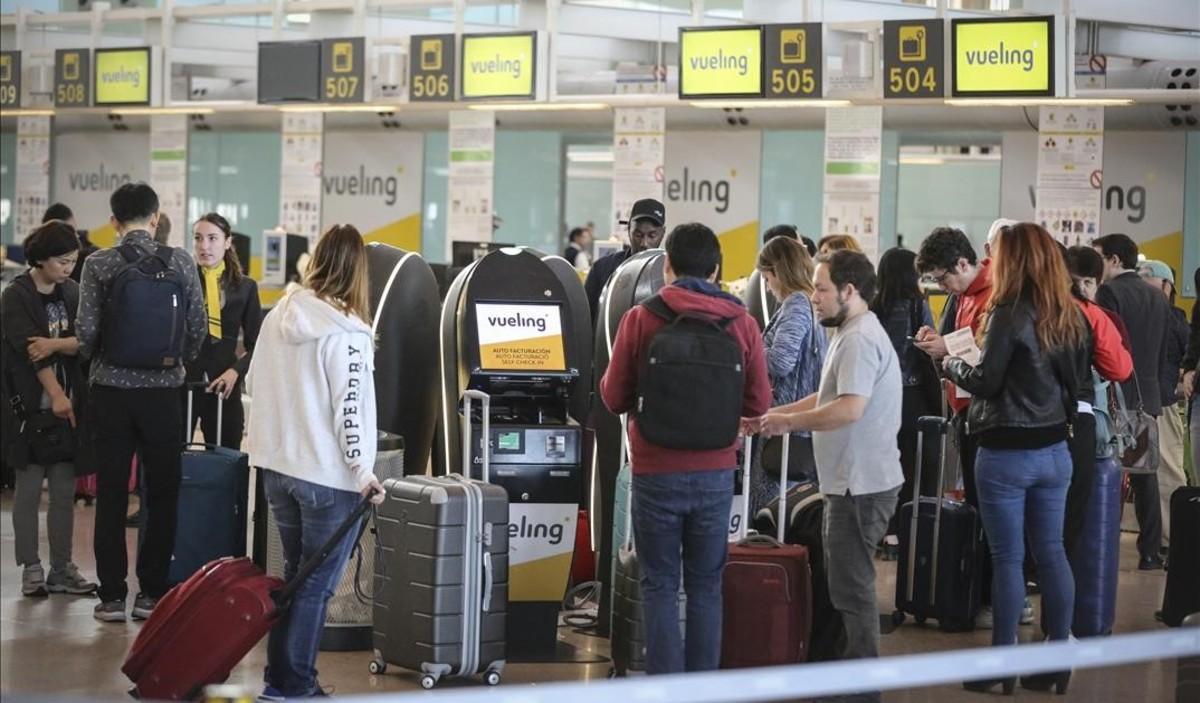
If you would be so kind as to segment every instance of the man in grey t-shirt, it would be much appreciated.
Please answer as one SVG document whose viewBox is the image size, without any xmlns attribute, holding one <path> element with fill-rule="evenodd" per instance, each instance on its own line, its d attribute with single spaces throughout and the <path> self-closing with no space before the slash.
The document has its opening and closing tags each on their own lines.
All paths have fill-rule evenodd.
<svg viewBox="0 0 1200 703">
<path fill-rule="evenodd" d="M 823 326 L 836 329 L 825 359 L 818 392 L 794 404 L 776 408 L 747 429 L 771 436 L 811 429 L 820 487 L 825 496 L 824 549 L 830 594 L 834 607 L 841 613 L 848 634 L 841 659 L 877 657 L 879 625 L 875 586 L 874 548 L 886 531 L 903 479 L 896 437 L 901 423 L 902 385 L 897 356 L 885 330 L 867 306 L 877 284 L 874 268 L 864 254 L 843 250 L 818 260 L 813 304 Z M 855 700 L 878 701 L 878 691 L 851 697 Z"/>
</svg>

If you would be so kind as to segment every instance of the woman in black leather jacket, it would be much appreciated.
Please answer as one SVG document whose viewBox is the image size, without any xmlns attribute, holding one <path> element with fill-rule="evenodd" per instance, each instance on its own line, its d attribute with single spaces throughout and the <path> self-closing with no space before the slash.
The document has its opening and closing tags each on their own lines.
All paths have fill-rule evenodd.
<svg viewBox="0 0 1200 703">
<path fill-rule="evenodd" d="M 982 357 L 975 368 L 959 357 L 945 360 L 947 377 L 972 395 L 967 421 L 968 432 L 978 437 L 980 445 L 976 465 L 981 517 L 991 546 L 993 565 L 993 645 L 1014 645 L 1025 592 L 1022 567 L 1027 533 L 1037 565 L 1049 638 L 1062 641 L 1069 637 L 1074 605 L 1074 585 L 1063 542 L 1064 512 L 1073 467 L 1067 442 L 1077 406 L 1076 356 L 1087 344 L 1087 327 L 1070 292 L 1070 278 L 1056 243 L 1044 229 L 1029 222 L 1002 229 L 993 249 L 993 290 L 983 329 Z M 1070 671 L 1022 678 L 1024 687 L 1065 691 Z M 1012 678 L 964 683 L 969 690 L 986 690 L 999 683 L 1009 694 L 1016 683 Z"/>
</svg>

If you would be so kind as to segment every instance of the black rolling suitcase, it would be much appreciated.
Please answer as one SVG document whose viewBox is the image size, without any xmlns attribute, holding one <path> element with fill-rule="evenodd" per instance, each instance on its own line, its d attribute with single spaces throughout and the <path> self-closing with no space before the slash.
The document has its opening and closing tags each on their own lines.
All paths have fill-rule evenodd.
<svg viewBox="0 0 1200 703">
<path fill-rule="evenodd" d="M 442 477 L 412 476 L 384 481 L 387 498 L 377 509 L 373 628 L 375 656 L 370 665 L 371 674 L 383 673 L 390 662 L 422 673 L 421 686 L 432 689 L 442 676 L 466 677 L 482 673 L 487 684 L 498 685 L 505 665 L 508 592 L 508 495 L 504 488 L 488 483 L 490 452 L 486 442 L 482 442 L 482 481 L 466 478 L 471 459 L 471 398 L 483 400 L 483 437 L 489 437 L 489 401 L 485 394 L 468 390 L 464 400 L 463 474 Z"/>
<path fill-rule="evenodd" d="M 982 565 L 980 559 L 982 528 L 976 511 L 971 505 L 944 498 L 945 465 L 947 458 L 947 438 L 949 423 L 944 417 L 924 416 L 918 419 L 917 474 L 913 482 L 914 489 L 913 500 L 902 505 L 898 522 L 899 553 L 894 621 L 899 626 L 911 614 L 919 624 L 930 618 L 937 620 L 941 629 L 947 631 L 972 630 L 980 605 Z M 923 466 L 923 444 L 932 435 L 940 444 L 937 498 L 919 496 Z"/>
<path fill-rule="evenodd" d="M 1170 498 L 1170 540 L 1167 564 L 1167 576 L 1162 611 L 1163 621 L 1170 626 L 1180 626 L 1185 618 L 1193 613 L 1200 613 L 1200 487 L 1185 487 L 1177 488 Z"/>
</svg>

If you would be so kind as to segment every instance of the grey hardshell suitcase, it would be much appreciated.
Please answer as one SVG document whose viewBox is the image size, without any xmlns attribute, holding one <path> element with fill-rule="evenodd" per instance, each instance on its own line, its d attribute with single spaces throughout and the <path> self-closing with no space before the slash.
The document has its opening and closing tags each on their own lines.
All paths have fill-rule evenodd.
<svg viewBox="0 0 1200 703">
<path fill-rule="evenodd" d="M 508 591 L 508 495 L 504 488 L 488 483 L 490 453 L 487 441 L 482 443 L 483 482 L 454 474 L 444 477 L 412 476 L 384 481 L 386 501 L 376 509 L 377 543 L 374 590 L 374 658 L 370 664 L 371 674 L 383 673 L 389 663 L 422 672 L 421 686 L 432 689 L 442 676 L 467 677 L 482 673 L 487 684 L 499 684 L 505 664 Z M 489 437 L 489 398 L 478 391 L 467 391 L 464 401 L 463 471 L 466 476 L 470 461 L 471 399 L 480 399 L 483 405 L 483 437 Z"/>
</svg>

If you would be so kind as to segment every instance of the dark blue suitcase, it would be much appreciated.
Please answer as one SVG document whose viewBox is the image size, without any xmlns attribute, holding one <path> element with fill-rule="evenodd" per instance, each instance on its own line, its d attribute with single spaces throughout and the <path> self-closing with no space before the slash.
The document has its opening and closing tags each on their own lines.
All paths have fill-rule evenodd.
<svg viewBox="0 0 1200 703">
<path fill-rule="evenodd" d="M 943 494 L 948 423 L 943 417 L 925 416 L 918 419 L 917 475 L 914 479 L 914 500 L 903 505 L 897 522 L 899 543 L 894 623 L 900 625 L 909 613 L 920 623 L 929 618 L 936 619 L 943 631 L 971 630 L 980 607 L 982 563 L 980 559 L 982 528 L 977 512 L 971 505 L 945 498 Z M 919 497 L 926 435 L 933 435 L 940 442 L 938 488 L 938 497 Z"/>
<path fill-rule="evenodd" d="M 1084 520 L 1080 541 L 1089 547 L 1077 550 L 1072 566 L 1076 589 L 1074 618 L 1072 632 L 1076 637 L 1091 637 L 1111 634 L 1115 618 L 1120 542 L 1122 468 L 1112 458 L 1097 459 L 1095 477 Z"/>
<path fill-rule="evenodd" d="M 227 556 L 238 557 L 246 555 L 249 469 L 248 454 L 219 446 L 223 403 L 218 403 L 217 444 L 187 443 L 182 454 L 175 546 L 168 574 L 168 583 L 173 585 L 184 581 L 208 562 Z M 187 428 L 192 429 L 192 394 L 188 393 Z"/>
</svg>

